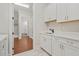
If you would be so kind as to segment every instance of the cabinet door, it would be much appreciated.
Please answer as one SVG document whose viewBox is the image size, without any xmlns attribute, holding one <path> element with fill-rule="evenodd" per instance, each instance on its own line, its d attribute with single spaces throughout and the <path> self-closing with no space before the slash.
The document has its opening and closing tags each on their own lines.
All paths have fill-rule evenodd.
<svg viewBox="0 0 79 59">
<path fill-rule="evenodd" d="M 46 37 L 44 37 L 43 40 L 43 47 L 47 52 L 47 46 L 48 48 L 47 42 L 48 44 Z"/>
<path fill-rule="evenodd" d="M 55 55 L 55 51 L 56 43 L 57 43 L 53 35 L 52 37 L 52 55 Z"/>
<path fill-rule="evenodd" d="M 49 53 L 51 53 L 51 41 L 50 36 L 46 35 L 41 35 L 41 47 L 47 51 Z"/>
<path fill-rule="evenodd" d="M 64 49 L 63 40 L 62 42 L 63 38 L 57 37 L 55 37 L 55 49 L 54 47 L 55 51 L 54 49 L 54 55 L 59 56 L 64 56 L 64 52 L 65 54 Z"/>
<path fill-rule="evenodd" d="M 51 36 L 47 35 L 41 35 L 40 39 L 41 37 L 41 41 L 40 44 L 41 42 L 41 47 L 45 50 L 50 54 L 52 55 L 52 41 Z"/>
<path fill-rule="evenodd" d="M 67 56 L 79 56 L 79 49 L 75 47 L 67 45 L 68 44 L 64 44 L 64 55 Z"/>
<path fill-rule="evenodd" d="M 52 41 L 51 36 L 47 36 L 46 39 L 46 51 L 52 55 Z"/>
<path fill-rule="evenodd" d="M 58 3 L 57 6 L 57 21 L 66 20 L 67 16 L 66 18 L 67 14 L 67 4 L 65 3 Z"/>
<path fill-rule="evenodd" d="M 71 20 L 75 20 L 79 19 L 79 3 L 71 3 L 69 4 L 68 5 L 68 19 Z"/>
<path fill-rule="evenodd" d="M 40 47 L 45 49 L 45 44 L 46 46 L 45 42 L 46 42 L 45 36 L 41 34 L 40 37 Z"/>
<path fill-rule="evenodd" d="M 63 55 L 62 48 L 63 50 L 62 45 L 62 44 L 59 40 L 59 38 L 55 37 L 55 41 L 56 39 L 55 44 L 54 50 L 55 48 L 54 53 L 54 55 L 59 56 Z"/>
<path fill-rule="evenodd" d="M 55 54 L 59 56 L 64 56 L 65 54 L 64 50 L 65 52 L 64 48 L 63 41 L 63 38 L 61 37 L 55 37 L 57 43 L 55 44 L 57 45 L 55 49 Z"/>
<path fill-rule="evenodd" d="M 46 21 L 49 20 L 53 19 L 51 20 L 56 19 L 56 3 L 50 3 L 50 5 L 49 3 L 45 9 L 45 14 L 44 12 L 45 17 L 44 15 Z"/>
</svg>

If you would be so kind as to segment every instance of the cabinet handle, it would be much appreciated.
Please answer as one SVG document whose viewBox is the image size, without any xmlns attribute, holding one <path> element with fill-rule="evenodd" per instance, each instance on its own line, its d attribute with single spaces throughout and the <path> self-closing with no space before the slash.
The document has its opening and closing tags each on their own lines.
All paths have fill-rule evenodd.
<svg viewBox="0 0 79 59">
<path fill-rule="evenodd" d="M 65 16 L 65 20 L 68 20 L 68 16 Z"/>
<path fill-rule="evenodd" d="M 64 47 L 61 43 L 60 45 L 60 48 L 63 49 L 64 49 Z"/>
</svg>

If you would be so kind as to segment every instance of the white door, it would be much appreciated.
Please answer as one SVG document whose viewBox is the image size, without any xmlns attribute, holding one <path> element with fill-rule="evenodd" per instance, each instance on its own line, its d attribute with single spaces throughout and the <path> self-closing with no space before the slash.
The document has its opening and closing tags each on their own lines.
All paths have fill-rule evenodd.
<svg viewBox="0 0 79 59">
<path fill-rule="evenodd" d="M 14 18 L 12 21 L 12 34 L 13 42 L 12 40 L 13 44 L 12 48 L 14 48 Z"/>
<path fill-rule="evenodd" d="M 9 6 L 9 41 L 8 39 L 9 43 L 8 41 L 9 45 L 9 55 L 12 55 L 12 51 L 14 38 L 12 34 L 12 33 L 14 30 L 14 19 L 13 21 L 14 14 L 14 10 L 13 6 L 15 5 L 11 4 Z"/>
<path fill-rule="evenodd" d="M 79 18 L 79 3 L 71 3 L 69 4 L 68 5 L 68 19 L 71 20 L 78 20 Z"/>
<path fill-rule="evenodd" d="M 12 19 L 12 45 L 11 49 L 12 47 L 12 52 L 10 53 L 14 54 L 14 49 L 13 51 L 14 45 L 14 34 L 15 36 L 14 31 L 14 19 Z M 13 18 L 14 18 L 14 17 L 13 16 Z"/>
<path fill-rule="evenodd" d="M 67 4 L 65 3 L 58 3 L 57 6 L 57 21 L 66 20 L 67 18 Z"/>
</svg>

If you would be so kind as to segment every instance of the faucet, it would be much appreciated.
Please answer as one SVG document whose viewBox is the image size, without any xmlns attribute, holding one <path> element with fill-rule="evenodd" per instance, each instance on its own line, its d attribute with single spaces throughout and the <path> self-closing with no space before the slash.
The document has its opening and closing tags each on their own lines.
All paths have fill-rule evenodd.
<svg viewBox="0 0 79 59">
<path fill-rule="evenodd" d="M 53 32 L 51 33 L 54 33 L 54 29 L 50 29 L 49 30 Z"/>
</svg>

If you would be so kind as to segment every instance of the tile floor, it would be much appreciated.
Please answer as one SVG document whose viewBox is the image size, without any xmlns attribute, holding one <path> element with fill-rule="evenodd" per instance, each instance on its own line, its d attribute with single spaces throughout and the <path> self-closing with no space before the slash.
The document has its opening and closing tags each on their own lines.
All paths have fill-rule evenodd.
<svg viewBox="0 0 79 59">
<path fill-rule="evenodd" d="M 38 49 L 36 49 L 24 52 L 14 55 L 15 56 L 48 56 L 48 54 L 47 54 L 40 48 Z"/>
</svg>

